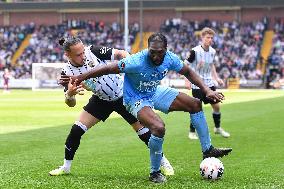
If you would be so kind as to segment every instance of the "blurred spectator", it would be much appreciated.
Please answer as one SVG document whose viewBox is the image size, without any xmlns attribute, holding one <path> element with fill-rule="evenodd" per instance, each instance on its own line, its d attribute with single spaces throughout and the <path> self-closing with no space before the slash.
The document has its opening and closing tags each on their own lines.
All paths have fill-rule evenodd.
<svg viewBox="0 0 284 189">
<path fill-rule="evenodd" d="M 272 49 L 271 54 L 268 59 L 267 80 L 267 87 L 270 88 L 284 88 L 284 24 L 284 20 L 278 19 L 275 24 L 274 29 L 275 34 L 273 40 L 273 45 Z"/>
<path fill-rule="evenodd" d="M 4 69 L 3 78 L 3 93 L 9 93 L 10 92 L 9 89 L 9 81 L 11 77 L 11 75 L 8 68 L 6 68 Z"/>
</svg>

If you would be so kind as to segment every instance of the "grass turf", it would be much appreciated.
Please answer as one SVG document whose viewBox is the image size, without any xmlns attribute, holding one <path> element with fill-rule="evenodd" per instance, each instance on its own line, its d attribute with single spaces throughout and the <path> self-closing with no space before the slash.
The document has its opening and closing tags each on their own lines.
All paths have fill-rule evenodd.
<svg viewBox="0 0 284 189">
<path fill-rule="evenodd" d="M 80 109 L 88 100 L 88 95 L 78 97 L 78 105 L 74 108 L 68 108 L 64 103 L 62 92 L 56 91 L 50 92 L 42 91 L 38 92 L 14 90 L 9 94 L 0 94 L 0 188 L 284 188 L 284 165 L 283 161 L 284 153 L 283 149 L 284 137 L 283 117 L 284 109 L 284 92 L 267 90 L 247 91 L 224 91 L 227 100 L 222 104 L 222 126 L 231 133 L 231 138 L 225 139 L 213 134 L 213 121 L 211 117 L 211 111 L 209 106 L 204 106 L 212 137 L 212 141 L 215 146 L 229 146 L 234 149 L 230 156 L 221 159 L 225 167 L 225 171 L 222 179 L 214 182 L 203 180 L 199 174 L 199 165 L 201 161 L 200 142 L 187 139 L 189 117 L 186 113 L 180 112 L 171 113 L 167 115 L 161 114 L 167 128 L 164 145 L 164 152 L 175 168 L 175 176 L 168 178 L 168 182 L 160 185 L 148 182 L 149 162 L 148 151 L 146 147 L 123 119 L 119 118 L 115 115 L 104 123 L 99 123 L 84 135 L 72 166 L 72 174 L 67 176 L 55 177 L 48 176 L 48 172 L 63 163 L 64 153 L 64 143 L 71 126 L 79 114 Z"/>
</svg>

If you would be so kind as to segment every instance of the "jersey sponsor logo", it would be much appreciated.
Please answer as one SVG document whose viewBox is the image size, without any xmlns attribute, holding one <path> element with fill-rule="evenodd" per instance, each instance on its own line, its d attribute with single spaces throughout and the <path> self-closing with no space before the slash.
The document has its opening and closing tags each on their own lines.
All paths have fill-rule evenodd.
<svg viewBox="0 0 284 189">
<path fill-rule="evenodd" d="M 196 67 L 198 68 L 196 69 L 200 69 L 204 67 L 205 62 L 204 61 L 200 61 L 198 62 Z"/>
<path fill-rule="evenodd" d="M 140 84 L 138 88 L 136 89 L 139 90 L 141 92 L 151 92 L 155 91 L 157 87 L 160 83 L 160 80 L 155 80 L 157 81 L 140 81 Z"/>
</svg>

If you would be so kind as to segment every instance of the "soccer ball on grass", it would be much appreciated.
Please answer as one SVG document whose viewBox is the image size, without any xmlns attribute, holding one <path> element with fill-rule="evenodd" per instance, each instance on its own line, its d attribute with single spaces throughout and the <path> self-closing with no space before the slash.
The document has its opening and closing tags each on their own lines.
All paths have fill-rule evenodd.
<svg viewBox="0 0 284 189">
<path fill-rule="evenodd" d="M 211 157 L 203 160 L 200 165 L 200 173 L 203 178 L 210 180 L 216 180 L 221 178 L 223 174 L 224 171 L 224 167 L 222 162 L 218 159 L 213 157 Z"/>
</svg>

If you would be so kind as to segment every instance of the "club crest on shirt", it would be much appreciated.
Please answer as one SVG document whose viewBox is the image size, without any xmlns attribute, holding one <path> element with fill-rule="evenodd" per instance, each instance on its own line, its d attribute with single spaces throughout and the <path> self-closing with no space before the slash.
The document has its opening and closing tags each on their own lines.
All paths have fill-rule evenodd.
<svg viewBox="0 0 284 189">
<path fill-rule="evenodd" d="M 168 71 L 168 69 L 165 69 L 162 73 L 163 77 L 165 77 L 167 75 Z"/>
<path fill-rule="evenodd" d="M 93 61 L 89 61 L 88 59 L 87 63 L 91 68 L 95 67 L 95 63 Z"/>
</svg>

